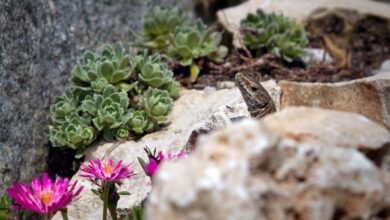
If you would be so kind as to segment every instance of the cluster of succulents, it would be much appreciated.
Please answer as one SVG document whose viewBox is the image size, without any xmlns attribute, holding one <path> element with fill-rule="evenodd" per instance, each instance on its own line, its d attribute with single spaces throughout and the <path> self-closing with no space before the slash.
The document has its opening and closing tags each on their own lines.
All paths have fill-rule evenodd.
<svg viewBox="0 0 390 220">
<path fill-rule="evenodd" d="M 222 62 L 228 51 L 226 47 L 220 45 L 222 36 L 220 32 L 214 32 L 208 29 L 206 25 L 200 19 L 195 22 L 190 22 L 189 19 L 184 16 L 182 11 L 177 8 L 156 7 L 149 13 L 145 17 L 144 29 L 142 35 L 142 37 L 137 44 L 154 52 L 164 54 L 164 56 L 171 60 L 176 61 L 182 66 L 190 66 L 191 81 L 196 81 L 200 69 L 196 62 L 197 59 L 206 58 L 214 62 Z"/>
<path fill-rule="evenodd" d="M 92 143 L 101 133 L 106 140 L 119 139 L 124 139 L 131 135 L 140 135 L 152 131 L 165 122 L 173 107 L 173 100 L 179 96 L 179 84 L 172 79 L 173 74 L 166 64 L 162 62 L 159 55 L 150 56 L 146 53 L 140 54 L 127 54 L 122 44 L 118 43 L 113 47 L 107 45 L 103 47 L 100 54 L 96 54 L 89 51 L 85 52 L 83 61 L 76 65 L 72 71 L 71 79 L 76 85 L 66 90 L 62 96 L 57 97 L 50 109 L 51 126 L 49 126 L 51 143 L 56 147 L 67 147 L 77 150 L 81 156 L 84 151 L 85 147 Z"/>
<path fill-rule="evenodd" d="M 268 14 L 260 9 L 258 9 L 255 14 L 249 13 L 246 18 L 241 21 L 241 30 L 243 38 L 243 43 L 250 49 L 256 51 L 260 56 L 264 53 L 271 52 L 286 61 L 290 62 L 294 59 L 300 58 L 303 54 L 303 49 L 308 43 L 307 33 L 305 31 L 303 26 L 293 20 L 283 16 L 272 13 Z"/>
</svg>

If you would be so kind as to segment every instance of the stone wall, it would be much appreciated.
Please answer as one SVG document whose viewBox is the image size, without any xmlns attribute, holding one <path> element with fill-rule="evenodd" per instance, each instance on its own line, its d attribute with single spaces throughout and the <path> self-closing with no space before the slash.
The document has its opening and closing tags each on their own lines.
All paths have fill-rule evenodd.
<svg viewBox="0 0 390 220">
<path fill-rule="evenodd" d="M 143 14 L 155 5 L 177 5 L 189 11 L 192 7 L 192 1 L 172 0 L 104 0 L 63 1 L 57 0 L 1 0 L 0 5 L 0 192 L 14 179 L 28 179 L 45 169 L 47 153 L 48 113 L 49 106 L 55 96 L 60 95 L 69 83 L 68 79 L 72 67 L 85 49 L 95 50 L 105 43 L 114 43 L 118 41 L 129 43 L 131 36 L 129 31 L 138 31 L 141 27 Z"/>
</svg>

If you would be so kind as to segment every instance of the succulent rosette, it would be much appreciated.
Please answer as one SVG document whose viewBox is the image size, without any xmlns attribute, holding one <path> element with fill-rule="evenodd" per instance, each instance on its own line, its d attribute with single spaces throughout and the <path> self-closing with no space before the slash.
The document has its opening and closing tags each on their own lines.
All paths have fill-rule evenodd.
<svg viewBox="0 0 390 220">
<path fill-rule="evenodd" d="M 152 50 L 164 50 L 169 43 L 169 34 L 174 32 L 177 27 L 181 25 L 185 22 L 184 14 L 180 9 L 173 7 L 163 7 L 157 6 L 151 10 L 151 12 L 146 14 L 144 20 L 145 20 L 144 25 L 143 34 L 143 41 L 139 43 L 145 47 Z"/>
<path fill-rule="evenodd" d="M 7 189 L 7 194 L 12 198 L 15 208 L 34 212 L 38 213 L 43 214 L 49 219 L 58 211 L 66 209 L 67 205 L 73 201 L 78 197 L 80 193 L 83 189 L 83 186 L 76 189 L 77 181 L 72 184 L 69 184 L 69 180 L 66 178 L 62 179 L 58 177 L 54 182 L 49 178 L 47 173 L 44 173 L 41 179 L 35 177 L 31 182 L 31 188 L 25 183 L 20 183 L 14 182 L 13 186 Z"/>
<path fill-rule="evenodd" d="M 271 52 L 282 59 L 289 62 L 302 56 L 304 47 L 308 44 L 307 34 L 305 31 L 303 26 L 292 20 L 284 16 L 273 13 L 268 14 L 260 9 L 254 14 L 252 13 L 248 14 L 246 18 L 241 21 L 241 30 L 244 44 L 251 50 L 255 50 L 258 55 L 263 55 L 264 53 Z"/>
<path fill-rule="evenodd" d="M 133 68 L 130 64 L 130 56 L 125 54 L 125 50 L 122 44 L 119 43 L 112 47 L 108 45 L 104 45 L 100 55 L 95 54 L 89 51 L 85 52 L 83 62 L 76 65 L 72 71 L 71 76 L 72 81 L 77 85 L 85 89 L 90 88 L 94 89 L 95 92 L 102 92 L 104 88 L 104 85 L 110 84 L 114 85 L 123 81 L 129 79 L 133 72 Z"/>
<path fill-rule="evenodd" d="M 145 63 L 142 67 L 140 72 L 138 76 L 141 80 L 145 82 L 149 85 L 153 87 L 158 88 L 165 84 L 169 83 L 172 79 L 173 75 L 172 71 L 168 69 L 168 66 L 164 63 L 150 61 Z"/>
<path fill-rule="evenodd" d="M 194 81 L 196 80 L 200 70 L 198 66 L 196 65 L 195 60 L 196 59 L 209 56 L 212 60 L 217 61 L 221 61 L 226 56 L 227 52 L 227 48 L 219 45 L 221 44 L 222 34 L 218 32 L 212 32 L 208 30 L 206 25 L 199 19 L 194 25 L 184 26 L 177 28 L 175 32 L 170 36 L 170 40 L 171 44 L 168 50 L 168 54 L 178 60 L 182 66 L 190 66 L 191 80 Z"/>
<path fill-rule="evenodd" d="M 143 111 L 137 111 L 133 110 L 132 112 L 131 110 L 131 116 L 127 123 L 128 127 L 133 131 L 138 134 L 143 134 L 143 133 L 151 130 L 154 128 L 154 124 L 149 120 L 148 119 L 148 115 Z"/>
<path fill-rule="evenodd" d="M 149 88 L 141 97 L 141 104 L 150 118 L 153 118 L 157 123 L 161 123 L 167 120 L 167 118 L 173 107 L 173 101 L 168 92 L 167 91 L 154 88 Z"/>
<path fill-rule="evenodd" d="M 75 112 L 78 106 L 78 98 L 73 89 L 67 89 L 64 95 L 56 97 L 54 101 L 54 104 L 50 107 L 51 119 L 54 121 L 61 120 L 65 119 L 65 116 L 73 112 Z"/>
<path fill-rule="evenodd" d="M 93 116 L 92 122 L 98 130 L 102 130 L 106 127 L 111 128 L 117 128 L 126 123 L 129 116 L 127 113 L 127 108 L 129 101 L 128 97 L 126 92 L 116 92 L 114 87 L 111 84 L 104 89 L 103 95 L 98 94 L 94 94 L 94 96 L 87 96 L 83 102 L 82 105 L 83 110 Z"/>
<path fill-rule="evenodd" d="M 77 113 L 72 113 L 67 115 L 62 123 L 57 123 L 59 124 L 49 126 L 50 138 L 51 143 L 56 147 L 60 147 L 65 146 L 77 150 L 84 147 L 84 146 L 88 145 L 94 141 L 96 137 L 95 133 L 95 129 L 90 125 L 90 119 L 79 116 Z"/>
</svg>

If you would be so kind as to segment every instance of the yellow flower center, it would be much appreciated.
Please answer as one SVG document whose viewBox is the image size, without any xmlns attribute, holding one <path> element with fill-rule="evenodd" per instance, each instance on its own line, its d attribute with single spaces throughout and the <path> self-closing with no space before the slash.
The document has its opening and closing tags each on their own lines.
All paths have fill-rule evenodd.
<svg viewBox="0 0 390 220">
<path fill-rule="evenodd" d="M 114 167 L 109 165 L 110 164 L 105 164 L 103 170 L 104 174 L 107 175 L 111 175 L 113 173 L 114 169 Z"/>
<path fill-rule="evenodd" d="M 53 193 L 50 191 L 46 191 L 48 192 L 42 192 L 40 196 L 41 201 L 46 205 L 48 205 L 52 202 L 53 198 Z"/>
</svg>

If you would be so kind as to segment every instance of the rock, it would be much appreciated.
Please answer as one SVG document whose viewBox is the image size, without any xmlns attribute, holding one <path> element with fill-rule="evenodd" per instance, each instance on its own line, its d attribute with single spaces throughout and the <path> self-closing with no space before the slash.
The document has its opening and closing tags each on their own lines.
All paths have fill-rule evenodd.
<svg viewBox="0 0 390 220">
<path fill-rule="evenodd" d="M 359 150 L 364 146 L 371 149 L 388 148 L 384 143 L 390 143 L 390 133 L 380 126 L 357 114 L 307 108 L 291 108 L 269 116 L 259 122 L 247 120 L 211 134 L 207 137 L 202 138 L 191 157 L 172 163 L 165 163 L 155 177 L 153 188 L 146 207 L 146 217 L 158 220 L 183 219 L 213 219 L 217 220 L 228 219 L 244 219 L 248 220 L 271 219 L 366 219 L 373 218 L 390 205 L 385 176 L 375 164 Z M 372 137 L 364 130 L 357 128 L 352 138 L 349 125 L 342 126 L 341 122 L 359 127 L 365 125 L 367 130 L 372 129 L 380 133 Z M 296 127 L 298 133 L 305 133 L 305 139 L 289 135 L 288 131 L 293 131 Z M 318 138 L 318 132 L 323 132 L 325 137 L 330 137 L 336 131 L 340 134 L 331 139 Z M 360 135 L 366 137 L 347 142 Z M 332 119 L 324 125 L 325 119 Z M 301 119 L 301 125 L 297 122 Z"/>
<path fill-rule="evenodd" d="M 235 82 L 233 81 L 218 81 L 216 85 L 217 89 L 230 89 L 236 87 Z"/>
<path fill-rule="evenodd" d="M 170 117 L 170 124 L 159 131 L 146 135 L 141 139 L 137 141 L 131 141 L 99 144 L 98 146 L 88 148 L 86 152 L 86 160 L 100 158 L 112 157 L 115 161 L 122 160 L 126 163 L 135 163 L 135 168 L 137 173 L 136 177 L 128 181 L 125 181 L 121 189 L 129 191 L 131 195 L 125 197 L 119 201 L 118 208 L 122 209 L 126 208 L 130 208 L 144 200 L 148 194 L 151 188 L 149 178 L 145 175 L 137 161 L 137 157 L 142 157 L 146 159 L 146 155 L 143 149 L 146 146 L 167 152 L 175 152 L 185 148 L 193 148 L 197 140 L 199 135 L 208 133 L 213 130 L 217 130 L 225 127 L 231 124 L 237 119 L 249 116 L 245 103 L 238 89 L 234 88 L 229 90 L 220 90 L 213 92 L 209 92 L 194 90 L 182 90 L 180 98 L 175 103 L 173 111 Z M 70 219 L 97 219 L 101 218 L 102 203 L 90 190 L 91 184 L 87 181 L 79 177 L 77 172 L 72 181 L 79 180 L 82 185 L 86 188 L 81 194 L 80 199 L 73 203 L 68 209 Z M 56 219 L 61 219 L 59 214 Z"/>
<path fill-rule="evenodd" d="M 313 63 L 317 63 L 330 64 L 332 63 L 332 58 L 324 49 L 310 48 L 305 48 L 304 50 L 304 54 L 302 58 L 302 61 L 307 64 Z"/>
<path fill-rule="evenodd" d="M 332 83 L 303 83 L 284 81 L 278 82 L 281 89 L 281 109 L 285 108 L 289 106 L 310 106 L 343 111 L 359 113 L 375 121 L 384 125 L 388 129 L 390 129 L 390 72 L 383 73 L 361 79 L 344 82 Z"/>
<path fill-rule="evenodd" d="M 267 81 L 261 82 L 262 85 L 267 91 L 274 102 L 277 112 L 281 110 L 281 104 L 280 106 L 281 101 L 281 97 L 282 93 L 280 86 L 277 84 L 275 80 L 269 80 Z"/>
<path fill-rule="evenodd" d="M 92 0 L 70 2 L 47 0 L 24 1 L 4 0 L 0 2 L 0 92 L 1 96 L 0 107 L 0 192 L 14 180 L 27 180 L 45 169 L 48 139 L 47 132 L 49 106 L 56 95 L 60 95 L 69 84 L 70 71 L 85 49 L 96 50 L 105 43 L 114 43 L 121 40 L 127 45 L 131 39 L 130 31 L 139 31 L 142 24 L 142 17 L 153 5 L 173 5 L 182 6 L 188 13 L 192 7 L 192 1 L 168 0 L 145 0 L 130 1 L 124 0 L 114 1 L 100 0 L 96 1 Z"/>
<path fill-rule="evenodd" d="M 380 68 L 376 70 L 373 71 L 378 74 L 379 73 L 385 73 L 390 72 L 390 59 L 386 60 L 382 63 Z"/>
<path fill-rule="evenodd" d="M 253 13 L 260 8 L 267 12 L 272 12 L 281 13 L 300 22 L 304 22 L 309 15 L 318 8 L 325 8 L 332 9 L 337 8 L 355 10 L 361 13 L 375 15 L 386 18 L 390 18 L 390 5 L 388 4 L 366 0 L 317 0 L 315 1 L 299 0 L 292 1 L 288 0 L 280 0 L 276 1 L 270 0 L 250 0 L 240 5 L 222 10 L 217 12 L 218 21 L 230 32 L 234 34 L 234 46 L 241 48 L 241 42 L 238 34 L 239 30 L 240 22 L 249 13 Z"/>
</svg>

